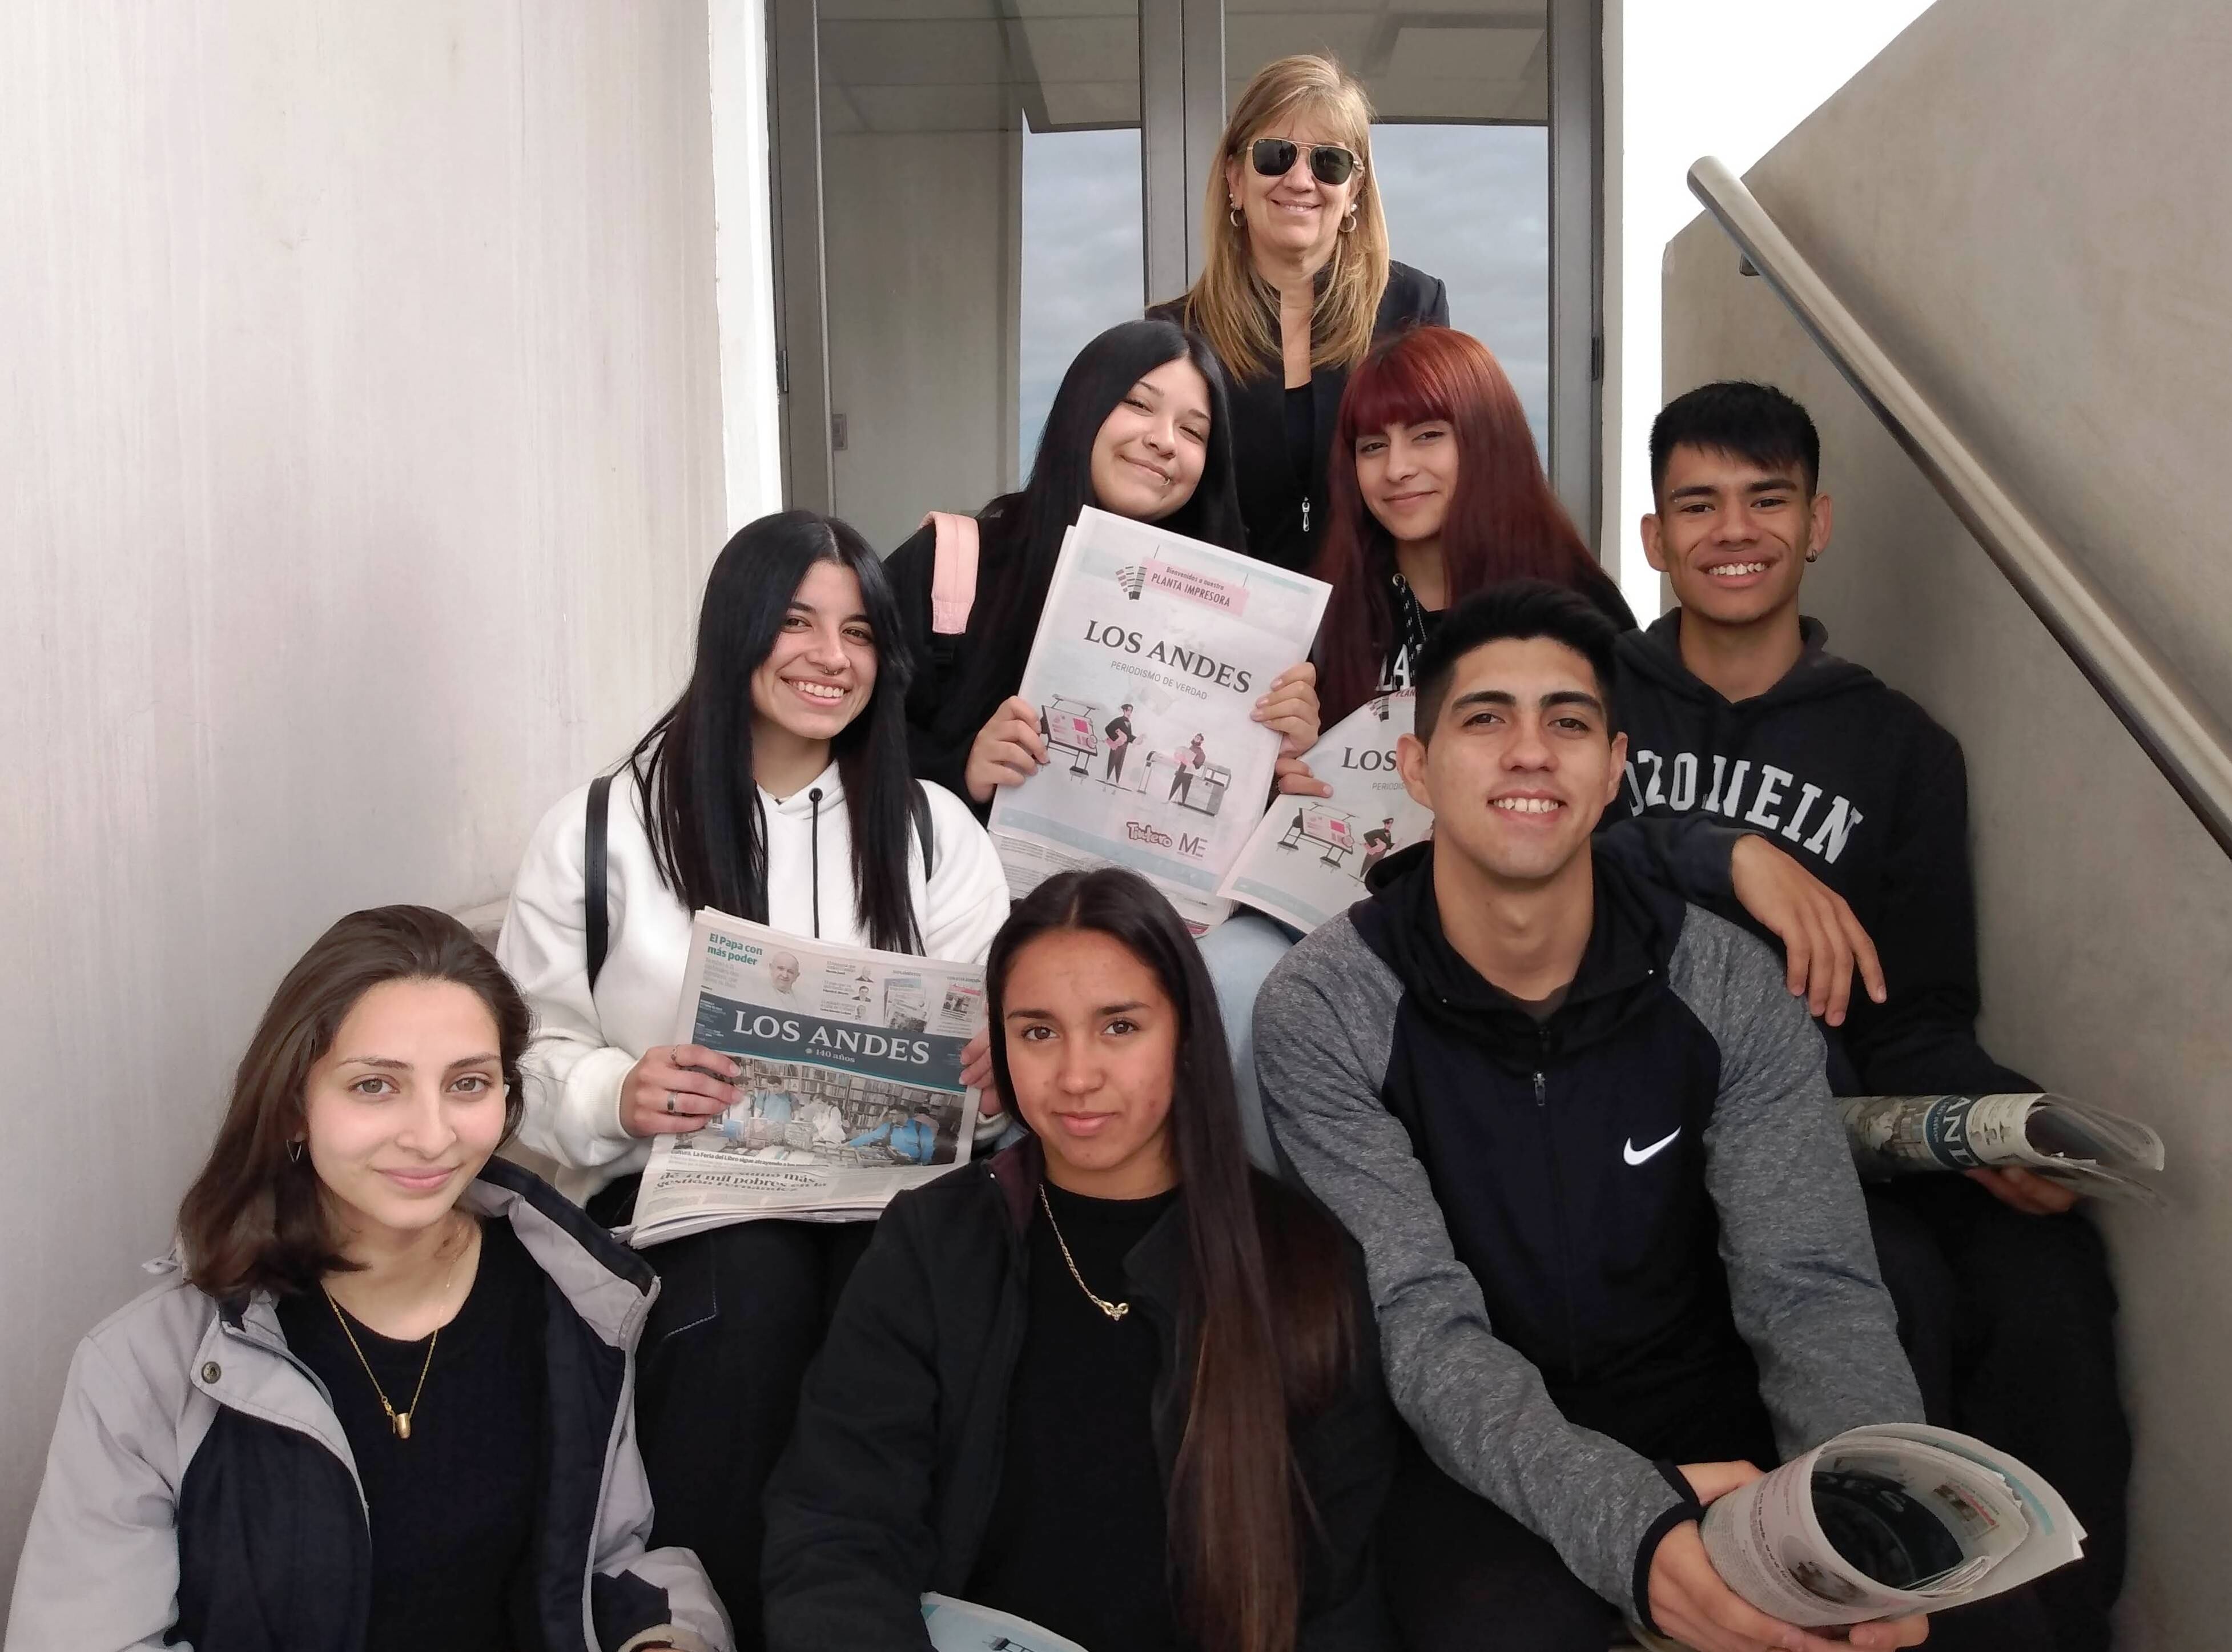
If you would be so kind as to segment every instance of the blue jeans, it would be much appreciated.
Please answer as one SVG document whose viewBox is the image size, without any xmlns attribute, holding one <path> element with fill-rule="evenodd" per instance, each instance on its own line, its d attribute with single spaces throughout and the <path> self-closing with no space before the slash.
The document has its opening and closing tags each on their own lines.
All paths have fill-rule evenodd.
<svg viewBox="0 0 2232 1652">
<path fill-rule="evenodd" d="M 1253 1057 L 1252 1018 L 1256 996 L 1271 970 L 1299 939 L 1299 933 L 1258 913 L 1243 910 L 1203 936 L 1198 945 L 1214 985 L 1233 1067 L 1235 1087 L 1249 1157 L 1260 1168 L 1276 1176 L 1281 1171 L 1264 1113 Z"/>
</svg>

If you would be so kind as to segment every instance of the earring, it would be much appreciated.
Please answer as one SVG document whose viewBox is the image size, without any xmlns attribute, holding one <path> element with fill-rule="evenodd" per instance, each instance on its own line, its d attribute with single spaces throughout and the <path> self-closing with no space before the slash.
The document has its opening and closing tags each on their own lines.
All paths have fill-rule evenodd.
<svg viewBox="0 0 2232 1652">
<path fill-rule="evenodd" d="M 1353 233 L 1356 228 L 1358 221 L 1358 209 L 1353 207 L 1340 226 L 1340 233 L 1346 234 Z"/>
<path fill-rule="evenodd" d="M 299 1139 L 289 1141 L 287 1150 L 290 1161 L 299 1163 L 302 1158 L 303 1144 Z"/>
<path fill-rule="evenodd" d="M 1230 224 L 1235 228 L 1243 228 L 1245 222 L 1245 216 L 1236 199 L 1230 204 L 1228 217 Z"/>
<path fill-rule="evenodd" d="M 1812 563 L 1818 562 L 1820 553 L 1817 551 L 1809 551 L 1805 557 L 1806 563 Z"/>
</svg>

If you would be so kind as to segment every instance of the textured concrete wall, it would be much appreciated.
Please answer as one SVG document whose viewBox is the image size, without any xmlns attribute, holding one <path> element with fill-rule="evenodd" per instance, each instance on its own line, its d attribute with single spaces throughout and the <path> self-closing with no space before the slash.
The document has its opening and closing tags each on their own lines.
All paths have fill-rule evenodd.
<svg viewBox="0 0 2232 1652">
<path fill-rule="evenodd" d="M 404 899 L 458 907 L 500 892 L 540 811 L 623 745 L 679 680 L 701 579 L 722 530 L 722 440 L 704 4 L 263 0 L 157 5 L 19 0 L 0 13 L 0 771 L 7 774 L 0 1036 L 10 1075 L 0 1190 L 12 1252 L 0 1285 L 0 1380 L 10 1423 L 0 1438 L 0 1590 L 9 1584 L 71 1345 L 146 1283 L 134 1265 L 165 1246 L 178 1193 L 206 1150 L 230 1063 L 281 972 L 332 918 L 355 906 Z"/>
<path fill-rule="evenodd" d="M 2232 53 L 2232 14 L 2216 0 L 2044 0 L 2019 12 L 1989 0 L 1943 0 L 1749 174 L 1753 189 L 1864 322 L 2045 529 L 2067 544 L 2224 720 L 2232 721 L 2232 563 L 2220 498 L 2232 430 L 2232 117 L 2220 85 Z M 2168 1141 L 2167 1210 L 2104 1210 L 2124 1303 L 2125 1376 L 2138 1437 L 2132 1563 L 2122 1645 L 2150 1652 L 2222 1645 L 2232 1604 L 2222 1533 L 2232 1519 L 2232 1436 L 2223 1403 L 2232 1310 L 2232 868 L 2021 601 L 1761 282 L 1743 279 L 1718 227 L 1699 221 L 1670 244 L 1665 272 L 1665 384 L 1670 394 L 1716 376 L 1772 379 L 1809 404 L 1821 426 L 1838 536 L 1807 591 L 1837 647 L 1917 697 L 1962 738 L 1969 761 L 1989 1044 L 2044 1081 L 2146 1117 Z"/>
</svg>

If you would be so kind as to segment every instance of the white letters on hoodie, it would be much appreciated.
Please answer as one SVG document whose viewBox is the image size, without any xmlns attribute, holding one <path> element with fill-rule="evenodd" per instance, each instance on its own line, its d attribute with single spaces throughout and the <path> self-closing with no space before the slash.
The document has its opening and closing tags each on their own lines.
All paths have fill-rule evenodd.
<svg viewBox="0 0 2232 1652">
<path fill-rule="evenodd" d="M 568 1167 L 559 1185 L 578 1200 L 645 1162 L 650 1144 L 621 1130 L 619 1107 L 622 1082 L 646 1049 L 672 1041 L 693 916 L 658 878 L 633 776 L 624 771 L 609 789 L 607 849 L 610 938 L 593 1001 L 587 978 L 583 866 L 587 784 L 567 794 L 540 822 L 522 862 L 497 947 L 497 957 L 520 986 L 535 1017 L 535 1033 L 523 1063 L 527 1095 L 522 1143 Z M 847 945 L 868 944 L 857 916 L 852 878 L 850 825 L 835 764 L 783 801 L 760 791 L 769 836 L 769 923 L 804 937 L 814 936 L 817 857 L 820 938 Z M 933 870 L 925 888 L 918 835 L 908 829 L 909 884 L 927 957 L 981 963 L 1009 907 L 1006 881 L 989 836 L 958 797 L 925 782 L 932 821 Z"/>
</svg>

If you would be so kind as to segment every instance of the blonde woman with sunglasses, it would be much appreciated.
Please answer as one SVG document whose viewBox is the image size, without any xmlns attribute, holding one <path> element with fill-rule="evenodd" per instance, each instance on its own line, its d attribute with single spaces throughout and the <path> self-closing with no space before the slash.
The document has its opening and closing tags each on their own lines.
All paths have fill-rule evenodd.
<svg viewBox="0 0 2232 1652">
<path fill-rule="evenodd" d="M 1299 55 L 1270 62 L 1256 75 L 1233 107 L 1204 198 L 1204 271 L 1189 293 L 1150 312 L 1202 335 L 1217 352 L 1230 380 L 1236 481 L 1251 556 L 1298 570 L 1314 563 L 1326 524 L 1328 449 L 1346 376 L 1377 340 L 1423 322 L 1446 326 L 1450 315 L 1444 283 L 1389 258 L 1386 229 L 1370 156 L 1371 106 L 1362 87 L 1330 57 Z"/>
</svg>

